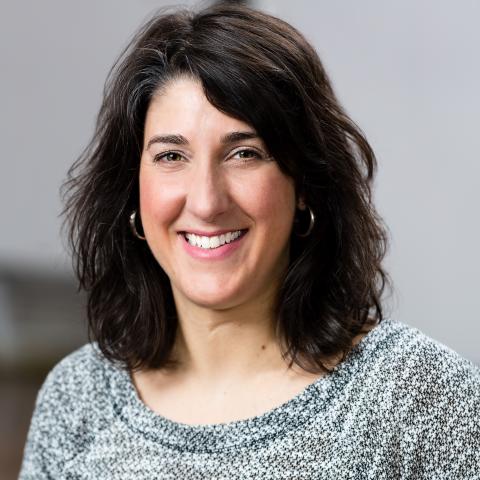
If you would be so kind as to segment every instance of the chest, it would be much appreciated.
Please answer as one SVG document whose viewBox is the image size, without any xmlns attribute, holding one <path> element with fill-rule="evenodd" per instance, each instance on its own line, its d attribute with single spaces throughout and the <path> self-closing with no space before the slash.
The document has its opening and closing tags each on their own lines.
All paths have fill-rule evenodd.
<svg viewBox="0 0 480 480">
<path fill-rule="evenodd" d="M 144 404 L 154 412 L 173 421 L 190 425 L 201 425 L 233 422 L 262 415 L 284 404 L 299 394 L 312 383 L 316 381 L 319 375 L 266 375 L 262 378 L 255 379 L 248 383 L 226 382 L 209 385 L 204 385 L 195 382 L 163 380 L 154 384 L 145 379 L 137 378 L 135 384 L 139 396 Z"/>
</svg>

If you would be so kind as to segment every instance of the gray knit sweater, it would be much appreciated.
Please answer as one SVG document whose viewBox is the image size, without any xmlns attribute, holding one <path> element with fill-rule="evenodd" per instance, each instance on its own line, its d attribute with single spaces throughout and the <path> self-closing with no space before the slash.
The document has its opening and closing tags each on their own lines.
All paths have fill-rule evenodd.
<svg viewBox="0 0 480 480">
<path fill-rule="evenodd" d="M 254 418 L 223 424 L 196 426 L 177 423 L 154 413 L 140 401 L 128 373 L 105 360 L 94 345 L 87 345 L 65 358 L 51 371 L 39 393 L 25 449 L 20 479 L 109 479 L 229 479 L 480 479 L 480 370 L 451 350 L 405 324 L 386 320 L 370 332 L 332 373 L 312 383 L 301 393 L 282 405 Z"/>
</svg>

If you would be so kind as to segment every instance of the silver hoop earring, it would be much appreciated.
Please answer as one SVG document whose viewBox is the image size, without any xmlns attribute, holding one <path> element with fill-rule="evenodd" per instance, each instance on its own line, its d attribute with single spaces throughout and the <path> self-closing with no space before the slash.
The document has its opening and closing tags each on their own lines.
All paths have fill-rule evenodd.
<svg viewBox="0 0 480 480">
<path fill-rule="evenodd" d="M 312 210 L 309 206 L 307 206 L 305 207 L 309 210 L 310 218 L 310 222 L 307 230 L 305 233 L 301 233 L 295 232 L 296 235 L 303 238 L 309 236 L 313 229 L 315 222 L 315 216 Z M 298 223 L 298 220 L 295 221 Z"/>
<path fill-rule="evenodd" d="M 132 232 L 134 236 L 141 240 L 145 240 L 145 237 L 140 235 L 137 230 L 136 225 L 136 217 L 137 211 L 135 210 L 130 214 L 129 221 L 130 227 Z"/>
</svg>

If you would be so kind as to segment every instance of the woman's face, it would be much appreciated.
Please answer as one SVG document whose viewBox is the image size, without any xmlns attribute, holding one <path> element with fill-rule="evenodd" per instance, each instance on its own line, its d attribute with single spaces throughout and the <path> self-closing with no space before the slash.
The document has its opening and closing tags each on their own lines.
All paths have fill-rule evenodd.
<svg viewBox="0 0 480 480">
<path fill-rule="evenodd" d="M 277 163 L 269 157 L 264 144 L 250 125 L 222 113 L 209 103 L 202 90 L 201 84 L 191 79 L 183 78 L 170 82 L 163 91 L 152 99 L 146 118 L 143 150 L 140 169 L 140 215 L 147 242 L 154 256 L 169 277 L 176 302 L 191 303 L 214 309 L 224 309 L 260 299 L 277 290 L 289 260 L 289 242 L 295 209 L 295 192 L 293 180 L 281 172 Z"/>
</svg>

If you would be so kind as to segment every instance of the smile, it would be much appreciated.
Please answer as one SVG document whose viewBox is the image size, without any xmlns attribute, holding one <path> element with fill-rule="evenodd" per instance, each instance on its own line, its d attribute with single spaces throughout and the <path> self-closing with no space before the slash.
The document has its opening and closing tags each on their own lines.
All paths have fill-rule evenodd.
<svg viewBox="0 0 480 480">
<path fill-rule="evenodd" d="M 202 236 L 191 233 L 184 233 L 184 236 L 189 244 L 195 247 L 201 248 L 206 250 L 215 249 L 235 241 L 236 240 L 246 233 L 246 230 L 236 230 L 219 235 L 211 236 Z"/>
</svg>

